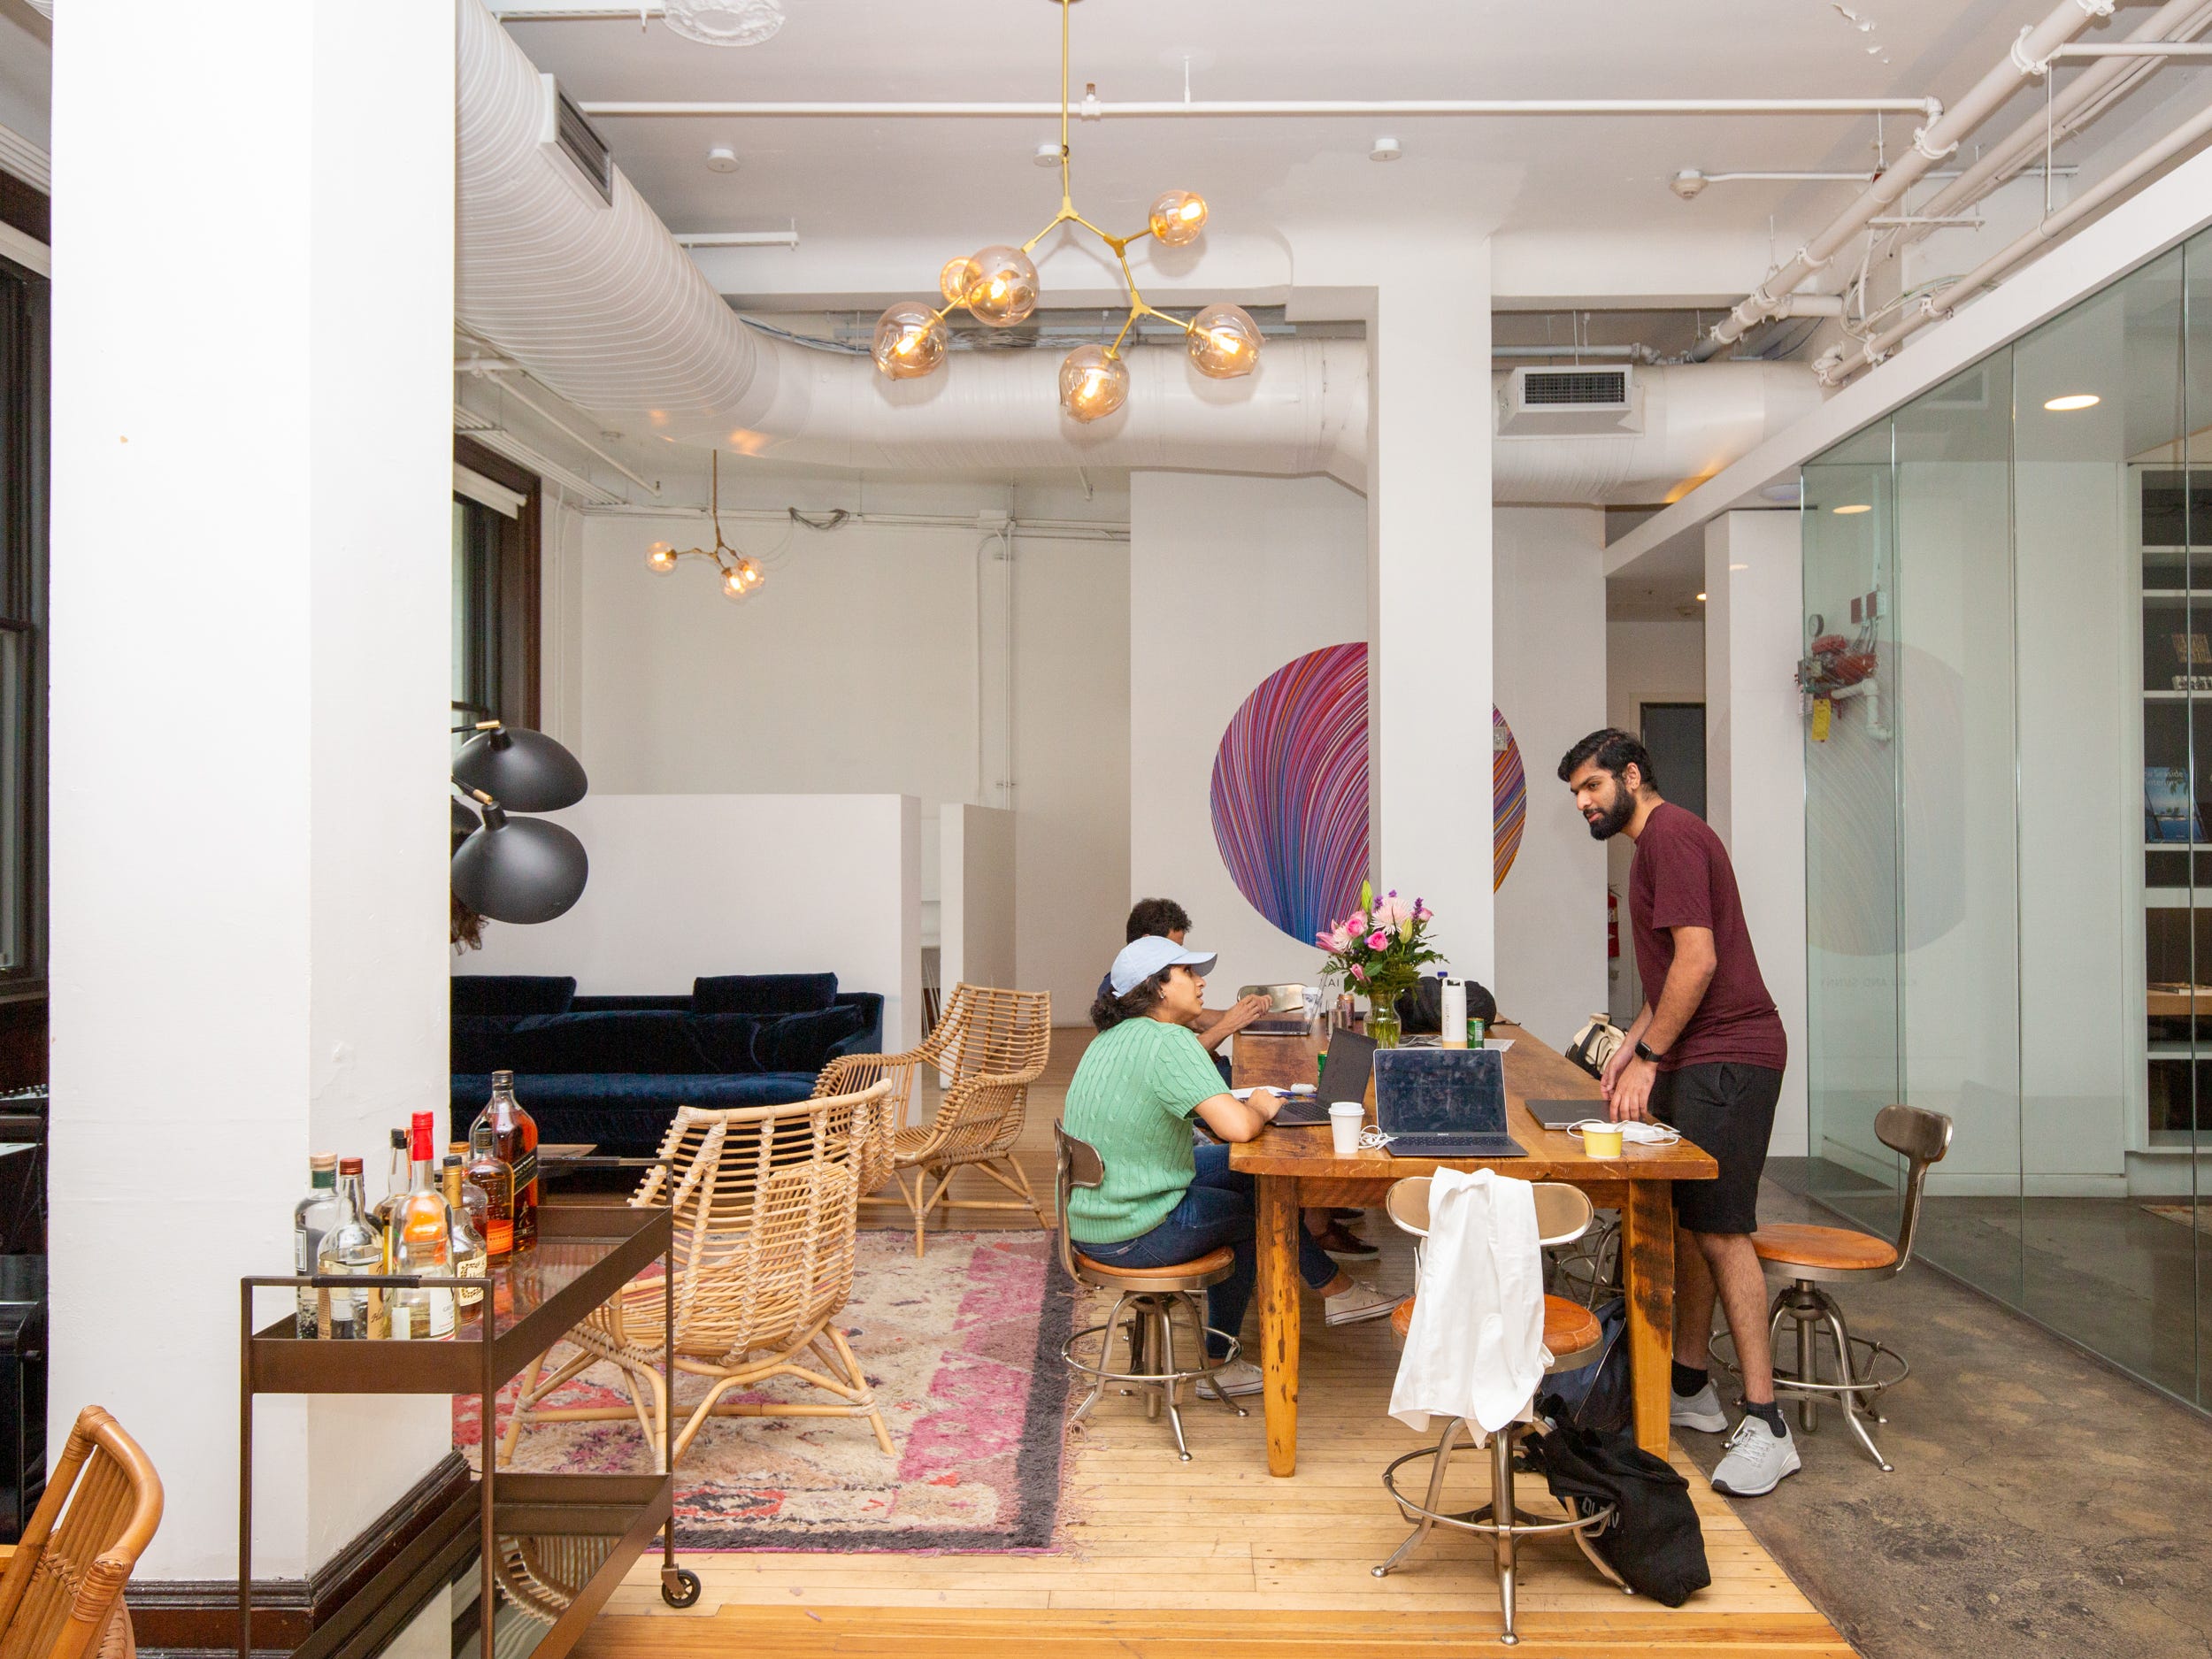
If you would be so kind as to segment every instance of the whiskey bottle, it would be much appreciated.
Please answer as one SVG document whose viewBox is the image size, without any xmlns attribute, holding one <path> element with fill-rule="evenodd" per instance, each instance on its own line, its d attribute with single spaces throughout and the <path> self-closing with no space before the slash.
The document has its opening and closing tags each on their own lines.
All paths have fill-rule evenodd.
<svg viewBox="0 0 2212 1659">
<path fill-rule="evenodd" d="M 538 1173 L 538 1132 L 536 1125 L 515 1097 L 511 1071 L 494 1071 L 492 1096 L 471 1131 L 472 1146 L 480 1130 L 488 1132 L 491 1152 L 511 1171 L 512 1239 L 511 1250 L 518 1253 L 533 1248 L 537 1240 Z"/>
<path fill-rule="evenodd" d="M 474 1226 L 465 1191 L 462 1158 L 450 1153 L 442 1160 L 442 1173 L 448 1218 L 450 1270 L 454 1277 L 483 1277 L 488 1271 L 488 1250 L 484 1240 Z M 480 1303 L 484 1293 L 480 1286 L 463 1286 L 454 1291 L 457 1309 L 464 1311 Z"/>
<path fill-rule="evenodd" d="M 413 1113 L 410 1140 L 411 1185 L 394 1211 L 388 1234 L 393 1273 L 449 1277 L 452 1273 L 448 1208 L 433 1174 L 432 1113 Z M 427 1286 L 396 1291 L 392 1309 L 392 1337 L 411 1340 L 450 1337 L 455 1323 L 454 1291 L 447 1286 Z"/>
<path fill-rule="evenodd" d="M 318 1153 L 311 1156 L 311 1189 L 295 1208 L 295 1271 L 303 1277 L 317 1273 L 321 1240 L 338 1214 L 335 1156 Z M 296 1333 L 300 1339 L 315 1339 L 320 1331 L 320 1302 L 328 1293 L 319 1293 L 309 1286 L 298 1288 Z"/>
<path fill-rule="evenodd" d="M 406 1196 L 408 1189 L 409 1131 L 396 1127 L 389 1132 L 389 1156 L 386 1194 L 376 1207 L 373 1218 L 380 1228 L 388 1235 L 391 1230 L 393 1215 Z M 393 1271 L 393 1241 L 388 1237 L 386 1248 L 386 1272 Z"/>
<path fill-rule="evenodd" d="M 513 1248 L 512 1169 L 496 1156 L 489 1124 L 481 1117 L 472 1132 L 465 1175 L 468 1187 L 481 1191 L 486 1200 L 484 1217 L 478 1228 L 486 1243 L 488 1260 L 495 1264 L 507 1259 Z"/>
<path fill-rule="evenodd" d="M 321 1241 L 316 1268 L 321 1275 L 378 1275 L 384 1271 L 382 1238 L 364 1209 L 363 1160 L 357 1157 L 340 1158 L 337 1167 L 337 1211 Z M 333 1290 L 326 1293 L 330 1319 L 322 1334 L 334 1339 L 365 1339 L 387 1334 L 386 1297 L 380 1290 L 365 1286 L 354 1290 Z"/>
</svg>

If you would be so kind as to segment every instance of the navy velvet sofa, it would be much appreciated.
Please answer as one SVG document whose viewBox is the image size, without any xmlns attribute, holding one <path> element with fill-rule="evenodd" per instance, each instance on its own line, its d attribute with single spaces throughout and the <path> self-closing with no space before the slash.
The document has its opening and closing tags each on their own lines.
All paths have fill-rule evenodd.
<svg viewBox="0 0 2212 1659">
<path fill-rule="evenodd" d="M 692 995 L 578 996 L 569 977 L 465 975 L 452 978 L 450 1105 L 457 1136 L 473 1120 L 489 1097 L 491 1071 L 512 1070 L 518 1097 L 534 1119 L 543 1142 L 592 1142 L 601 1156 L 653 1156 L 679 1104 L 718 1108 L 780 1103 L 808 1098 L 820 1068 L 842 1054 L 881 1052 L 882 996 L 873 993 L 839 993 L 834 974 L 725 975 L 695 980 Z"/>
</svg>

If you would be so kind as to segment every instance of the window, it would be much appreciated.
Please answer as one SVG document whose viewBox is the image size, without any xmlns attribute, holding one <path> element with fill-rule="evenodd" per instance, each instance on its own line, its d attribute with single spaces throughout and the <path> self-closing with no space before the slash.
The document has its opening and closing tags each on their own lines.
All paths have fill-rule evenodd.
<svg viewBox="0 0 2212 1659">
<path fill-rule="evenodd" d="M 46 958 L 46 814 L 45 810 L 47 523 L 48 284 L 43 280 L 0 258 L 0 992 L 42 982 Z"/>
<path fill-rule="evenodd" d="M 539 721 L 538 672 L 540 580 L 538 480 L 534 476 L 467 439 L 456 438 L 456 493 L 453 500 L 452 699 L 456 727 L 495 718 L 511 726 L 535 729 Z"/>
</svg>

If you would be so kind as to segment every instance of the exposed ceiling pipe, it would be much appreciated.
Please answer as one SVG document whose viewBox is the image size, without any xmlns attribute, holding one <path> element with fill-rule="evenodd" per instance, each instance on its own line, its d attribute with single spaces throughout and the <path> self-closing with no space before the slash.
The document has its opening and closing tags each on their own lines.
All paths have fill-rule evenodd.
<svg viewBox="0 0 2212 1659">
<path fill-rule="evenodd" d="M 2111 15 L 2116 0 L 2063 0 L 2039 23 L 2024 29 L 2005 60 L 1984 74 L 1959 104 L 1915 133 L 1910 150 L 1861 194 L 1856 201 L 1735 307 L 1692 352 L 1694 359 L 1707 359 L 1735 342 L 1755 326 L 1775 317 L 1781 300 L 1827 265 L 1875 218 L 1884 214 L 1910 187 L 1945 160 L 2024 82 L 2048 74 L 2051 55 L 2096 19 Z"/>
<path fill-rule="evenodd" d="M 1977 203 L 2044 152 L 2046 143 L 2062 142 L 2108 106 L 2112 97 L 2123 96 L 2159 67 L 2157 59 L 2109 58 L 2093 64 L 2054 92 L 2047 119 L 2041 113 L 2024 120 L 1919 208 L 1922 213 L 1940 218 Z M 2128 44 L 2182 39 L 2200 30 L 2212 18 L 2212 7 L 2204 0 L 2170 0 L 2129 34 Z M 1900 240 L 1916 241 L 1928 233 L 1925 227 L 1903 231 Z"/>
<path fill-rule="evenodd" d="M 1815 367 L 1823 385 L 1835 385 L 1860 369 L 1878 364 L 1912 333 L 1950 314 L 1957 306 L 2037 253 L 2046 244 L 2108 206 L 2158 169 L 2212 136 L 2212 107 L 2208 107 L 2105 178 L 1980 265 L 1922 300 L 1919 306 L 1886 332 L 1865 342 L 1853 353 L 1835 347 Z"/>
<path fill-rule="evenodd" d="M 1578 99 L 1149 101 L 1110 102 L 1092 97 L 1086 98 L 1073 111 L 1085 120 L 1114 118 L 1302 118 L 1322 117 L 1730 115 L 1911 113 L 1935 121 L 1943 111 L 1937 99 L 1905 97 L 1825 98 L 1584 98 Z M 596 118 L 835 119 L 970 119 L 1058 117 L 1060 104 L 1043 101 L 824 101 L 783 102 L 605 100 L 580 102 L 584 114 Z"/>
</svg>

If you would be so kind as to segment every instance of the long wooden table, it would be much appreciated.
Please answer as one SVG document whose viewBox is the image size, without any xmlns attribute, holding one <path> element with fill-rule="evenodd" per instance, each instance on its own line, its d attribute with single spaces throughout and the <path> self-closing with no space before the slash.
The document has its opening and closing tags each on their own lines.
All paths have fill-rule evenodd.
<svg viewBox="0 0 2212 1659">
<path fill-rule="evenodd" d="M 1509 1133 L 1531 1156 L 1494 1160 L 1397 1157 L 1374 1148 L 1338 1157 L 1327 1126 L 1274 1127 L 1231 1149 L 1231 1166 L 1257 1178 L 1257 1282 L 1270 1472 L 1284 1478 L 1294 1473 L 1301 1317 L 1298 1240 L 1302 1206 L 1380 1206 L 1393 1181 L 1443 1168 L 1489 1168 L 1517 1179 L 1567 1182 L 1586 1192 L 1596 1205 L 1620 1210 L 1636 1436 L 1640 1445 L 1663 1458 L 1667 1453 L 1674 1269 L 1673 1181 L 1716 1179 L 1718 1166 L 1709 1154 L 1686 1141 L 1665 1148 L 1626 1147 L 1617 1159 L 1593 1158 L 1572 1136 L 1543 1128 L 1524 1104 L 1526 1099 L 1589 1098 L 1594 1117 L 1605 1115 L 1596 1082 L 1524 1028 L 1500 1023 L 1492 1034 L 1514 1041 L 1504 1057 Z M 1232 1063 L 1237 1087 L 1279 1087 L 1316 1081 L 1325 1034 L 1273 1038 L 1239 1033 Z"/>
</svg>

